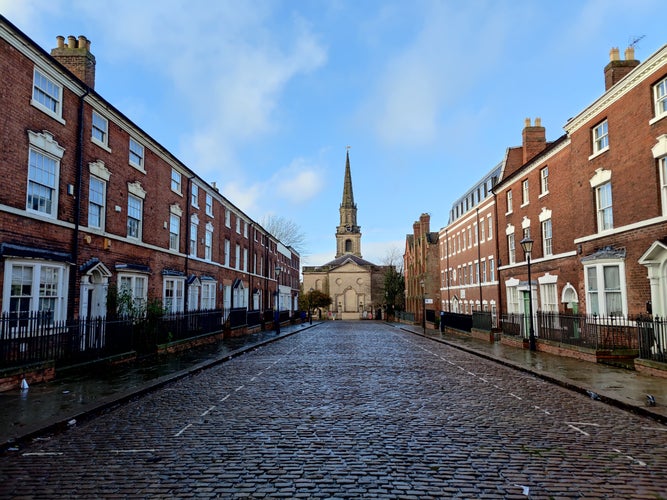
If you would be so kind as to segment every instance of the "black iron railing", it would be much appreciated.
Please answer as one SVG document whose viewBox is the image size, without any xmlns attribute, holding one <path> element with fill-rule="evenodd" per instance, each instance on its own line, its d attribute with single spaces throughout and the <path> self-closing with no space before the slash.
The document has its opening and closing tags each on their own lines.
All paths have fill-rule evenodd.
<svg viewBox="0 0 667 500">
<path fill-rule="evenodd" d="M 569 315 L 537 311 L 532 318 L 534 331 L 537 338 L 555 342 L 600 350 L 629 349 L 639 349 L 639 333 L 637 320 L 618 316 L 603 317 L 595 315 Z M 528 338 L 530 327 L 530 319 L 528 315 L 520 314 L 504 314 L 501 320 L 502 335 L 509 336 Z"/>
</svg>

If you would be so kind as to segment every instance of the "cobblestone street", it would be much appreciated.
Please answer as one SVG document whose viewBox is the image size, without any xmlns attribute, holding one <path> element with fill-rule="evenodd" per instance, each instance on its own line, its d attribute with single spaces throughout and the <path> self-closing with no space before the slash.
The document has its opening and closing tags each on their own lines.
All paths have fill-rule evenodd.
<svg viewBox="0 0 667 500">
<path fill-rule="evenodd" d="M 326 322 L 174 383 L 53 437 L 36 440 L 30 446 L 0 455 L 0 497 L 71 497 L 374 498 L 667 498 L 667 426 L 551 384 L 533 376 L 375 321 Z"/>
</svg>

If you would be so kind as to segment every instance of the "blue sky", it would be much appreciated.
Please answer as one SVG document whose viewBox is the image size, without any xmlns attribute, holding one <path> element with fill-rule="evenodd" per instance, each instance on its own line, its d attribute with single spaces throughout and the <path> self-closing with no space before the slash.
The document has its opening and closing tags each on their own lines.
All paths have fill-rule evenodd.
<svg viewBox="0 0 667 500">
<path fill-rule="evenodd" d="M 352 177 L 362 235 L 362 257 L 381 264 L 392 250 L 402 255 L 406 236 L 421 213 L 431 213 L 431 230 L 446 226 L 450 205 L 502 159 L 507 147 L 520 145 L 524 118 L 541 117 L 549 141 L 562 135 L 564 124 L 604 92 L 604 70 L 612 46 L 623 50 L 637 37 L 636 56 L 641 62 L 667 42 L 664 20 L 664 0 L 467 0 L 417 1 L 367 0 L 187 0 L 0 0 L 0 12 L 48 52 L 56 45 L 56 35 L 86 35 L 97 61 L 95 90 L 207 181 L 215 181 L 226 196 L 256 221 L 273 214 L 296 222 L 307 238 L 302 265 L 320 265 L 333 258 L 343 183 L 346 147 L 350 146 Z"/>
</svg>

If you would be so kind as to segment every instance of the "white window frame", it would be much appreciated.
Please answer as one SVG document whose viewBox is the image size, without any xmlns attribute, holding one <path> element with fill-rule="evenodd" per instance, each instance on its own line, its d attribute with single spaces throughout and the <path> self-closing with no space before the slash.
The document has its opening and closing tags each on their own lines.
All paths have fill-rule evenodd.
<svg viewBox="0 0 667 500">
<path fill-rule="evenodd" d="M 236 219 L 236 232 L 237 234 L 241 234 L 241 221 L 240 217 L 237 216 Z"/>
<path fill-rule="evenodd" d="M 127 207 L 128 211 L 127 216 L 127 237 L 131 239 L 141 240 L 142 236 L 143 216 L 143 199 L 132 194 L 128 194 L 128 202 Z M 131 222 L 136 221 L 136 235 L 132 230 Z M 138 214 L 137 213 L 137 207 L 131 205 L 134 203 L 138 204 Z M 134 216 L 138 215 L 138 217 Z"/>
<path fill-rule="evenodd" d="M 43 71 L 34 67 L 33 78 L 33 83 L 31 101 L 31 105 L 39 109 L 59 121 L 64 122 L 62 118 L 63 98 L 63 87 Z"/>
<path fill-rule="evenodd" d="M 174 192 L 178 194 L 182 194 L 182 174 L 175 169 L 171 169 L 170 185 L 170 189 Z"/>
<path fill-rule="evenodd" d="M 512 191 L 511 189 L 507 191 L 506 196 L 507 210 L 506 214 L 509 214 L 513 212 L 513 198 Z"/>
<path fill-rule="evenodd" d="M 241 258 L 240 245 L 236 243 L 235 248 L 235 269 L 240 270 L 241 266 Z"/>
<path fill-rule="evenodd" d="M 593 156 L 603 153 L 609 149 L 609 141 L 608 120 L 606 119 L 596 125 L 592 130 Z"/>
<path fill-rule="evenodd" d="M 145 173 L 144 165 L 145 161 L 145 149 L 143 145 L 138 141 L 131 136 L 129 139 L 129 146 L 128 161 L 130 165 L 136 168 Z"/>
<path fill-rule="evenodd" d="M 28 131 L 29 139 L 29 150 L 26 198 L 26 211 L 42 216 L 55 219 L 57 215 L 59 202 L 59 187 L 60 161 L 64 154 L 65 149 L 58 144 L 50 133 L 46 132 L 37 133 L 32 131 Z M 52 171 L 48 171 L 43 168 L 46 163 L 52 167 Z M 43 208 L 43 203 L 47 203 Z"/>
<path fill-rule="evenodd" d="M 8 257 L 5 260 L 3 294 L 3 313 L 32 313 L 46 311 L 52 311 L 51 321 L 61 321 L 67 319 L 67 302 L 69 278 L 69 266 L 63 263 L 45 260 L 34 260 L 16 259 Z M 14 270 L 19 268 L 30 269 L 30 275 L 21 280 L 14 281 Z M 12 300 L 16 305 L 16 300 L 22 302 L 21 306 L 12 308 Z"/>
<path fill-rule="evenodd" d="M 598 232 L 610 230 L 614 228 L 613 219 L 613 207 L 612 188 L 611 181 L 607 181 L 595 187 L 596 209 L 596 216 L 598 228 Z"/>
<path fill-rule="evenodd" d="M 126 291 L 129 293 L 133 301 L 133 306 L 143 314 L 147 303 L 148 283 L 148 276 L 142 274 L 132 273 L 119 273 L 117 279 L 119 293 Z M 120 314 L 126 313 L 128 311 L 119 311 Z"/>
<path fill-rule="evenodd" d="M 197 246 L 198 240 L 197 242 L 198 223 L 194 221 L 191 221 L 190 226 L 190 235 L 189 248 L 190 256 L 197 257 Z"/>
<path fill-rule="evenodd" d="M 244 247 L 243 250 L 243 265 L 242 270 L 245 272 L 249 271 L 248 270 L 248 249 Z"/>
<path fill-rule="evenodd" d="M 626 318 L 628 313 L 627 304 L 627 295 L 625 271 L 625 264 L 623 260 L 604 259 L 584 264 L 584 272 L 586 296 L 586 308 L 587 314 L 595 314 L 600 317 L 609 317 L 612 313 L 616 316 L 620 314 Z M 619 275 L 619 289 L 606 289 L 604 269 L 617 266 Z M 612 293 L 620 294 L 621 306 L 621 311 L 608 311 L 607 302 L 607 295 Z M 597 283 L 591 283 L 589 272 L 594 274 Z M 595 293 L 596 301 L 592 298 Z"/>
<path fill-rule="evenodd" d="M 226 267 L 230 267 L 230 261 L 231 243 L 229 239 L 225 239 L 224 246 L 224 264 Z"/>
<path fill-rule="evenodd" d="M 490 214 L 487 218 L 488 224 L 488 235 L 487 239 L 490 240 L 494 239 L 493 238 L 493 228 L 492 217 Z"/>
<path fill-rule="evenodd" d="M 30 146 L 29 153 L 28 180 L 26 206 L 27 211 L 51 218 L 56 218 L 57 214 L 59 194 L 58 190 L 59 182 L 60 161 L 44 152 Z"/>
<path fill-rule="evenodd" d="M 656 120 L 667 116 L 667 77 L 666 77 L 660 81 L 653 87 L 654 93 L 654 102 L 655 118 Z"/>
<path fill-rule="evenodd" d="M 184 301 L 185 277 L 165 276 L 163 279 L 163 306 L 168 313 L 179 313 L 184 311 Z"/>
<path fill-rule="evenodd" d="M 105 149 L 108 149 L 108 138 L 109 128 L 108 119 L 96 111 L 92 109 L 91 126 L 91 141 L 96 144 L 101 146 Z"/>
<path fill-rule="evenodd" d="M 208 216 L 213 217 L 213 198 L 211 194 L 210 193 L 206 193 L 205 195 L 206 207 L 205 211 Z"/>
<path fill-rule="evenodd" d="M 521 295 L 519 292 L 519 281 L 515 279 L 511 279 L 506 282 L 507 312 L 510 314 L 522 314 L 523 312 L 521 306 Z"/>
<path fill-rule="evenodd" d="M 544 166 L 540 171 L 540 185 L 541 195 L 546 195 L 549 191 L 548 179 L 549 173 L 548 166 Z"/>
<path fill-rule="evenodd" d="M 551 313 L 559 313 L 559 297 L 558 293 L 557 280 L 556 276 L 546 276 L 538 279 L 540 290 L 540 307 L 542 312 Z"/>
<path fill-rule="evenodd" d="M 180 248 L 180 222 L 181 218 L 176 214 L 172 213 L 170 214 L 169 231 L 169 249 L 178 252 Z"/>
<path fill-rule="evenodd" d="M 522 206 L 528 205 L 530 201 L 529 198 L 529 180 L 525 178 L 522 182 Z"/>
<path fill-rule="evenodd" d="M 193 183 L 191 185 L 191 206 L 198 209 L 199 207 L 199 187 L 197 184 Z"/>
<path fill-rule="evenodd" d="M 494 259 L 491 255 L 488 259 L 489 265 L 489 274 L 490 282 L 494 282 L 495 280 L 495 274 Z"/>
<path fill-rule="evenodd" d="M 551 219 L 547 219 L 541 222 L 542 236 L 542 240 L 543 256 L 549 256 L 553 255 L 553 242 L 552 227 L 552 223 Z"/>
<path fill-rule="evenodd" d="M 107 182 L 97 176 L 91 175 L 89 181 L 88 225 L 88 227 L 104 230 L 105 226 L 106 200 L 106 190 Z M 98 219 L 97 225 L 93 219 L 93 214 L 96 214 Z M 93 183 L 98 184 L 99 189 L 94 189 Z"/>
<path fill-rule="evenodd" d="M 210 281 L 206 280 L 201 282 L 201 310 L 210 310 L 215 309 L 216 305 L 216 293 L 217 285 L 215 281 Z"/>
<path fill-rule="evenodd" d="M 512 233 L 507 235 L 508 248 L 508 252 L 509 264 L 515 264 L 516 262 L 516 254 L 515 237 L 514 233 Z"/>
<path fill-rule="evenodd" d="M 225 208 L 225 226 L 229 228 L 231 228 L 231 213 L 229 209 Z"/>
<path fill-rule="evenodd" d="M 188 311 L 199 311 L 199 302 L 201 285 L 198 279 L 188 285 Z"/>
<path fill-rule="evenodd" d="M 206 224 L 205 235 L 205 252 L 204 256 L 205 260 L 210 261 L 212 260 L 212 256 L 213 234 L 214 230 L 213 226 L 210 222 Z"/>
</svg>

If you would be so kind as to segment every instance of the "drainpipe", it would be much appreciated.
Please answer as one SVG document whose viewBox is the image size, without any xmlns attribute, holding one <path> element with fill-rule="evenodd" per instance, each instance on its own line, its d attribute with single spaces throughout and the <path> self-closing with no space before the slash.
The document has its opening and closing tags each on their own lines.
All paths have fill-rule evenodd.
<svg viewBox="0 0 667 500">
<path fill-rule="evenodd" d="M 448 298 L 447 311 L 451 313 L 451 302 L 450 291 L 451 273 L 449 257 L 449 246 L 448 231 L 448 227 L 445 232 L 446 242 L 445 240 L 446 245 L 447 259 L 447 294 Z"/>
<path fill-rule="evenodd" d="M 184 298 L 184 312 L 189 312 L 189 288 L 190 286 L 188 282 L 189 276 L 189 247 L 191 235 L 190 210 L 191 200 L 191 186 L 193 177 L 188 177 L 187 190 L 185 195 L 186 207 L 186 233 L 185 252 L 184 271 L 185 275 Z"/>
<path fill-rule="evenodd" d="M 483 289 L 481 279 L 482 276 L 481 271 L 481 248 L 480 231 L 480 227 L 479 208 L 476 209 L 477 227 L 477 233 L 476 235 L 478 251 L 478 263 L 477 267 L 480 271 L 478 278 L 479 289 L 480 305 L 480 311 L 484 310 L 483 309 L 483 300 L 482 293 Z"/>
<path fill-rule="evenodd" d="M 67 318 L 74 319 L 74 307 L 77 279 L 79 275 L 79 242 L 80 228 L 81 206 L 83 167 L 84 116 L 84 103 L 85 97 L 89 94 L 90 90 L 86 85 L 84 92 L 79 99 L 78 122 L 76 154 L 76 175 L 74 227 L 72 246 L 72 258 L 74 265 L 73 272 L 70 273 L 70 280 L 68 296 Z"/>
</svg>

